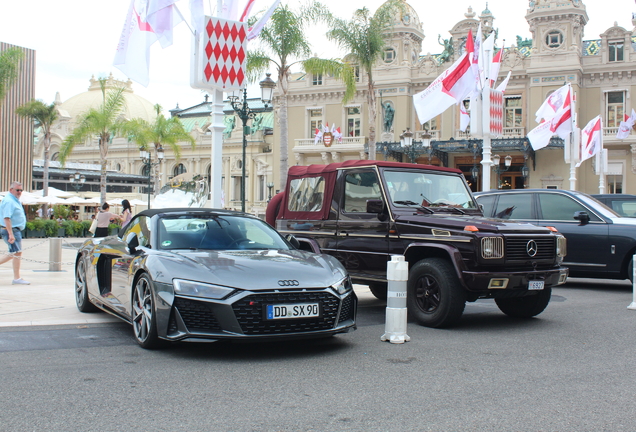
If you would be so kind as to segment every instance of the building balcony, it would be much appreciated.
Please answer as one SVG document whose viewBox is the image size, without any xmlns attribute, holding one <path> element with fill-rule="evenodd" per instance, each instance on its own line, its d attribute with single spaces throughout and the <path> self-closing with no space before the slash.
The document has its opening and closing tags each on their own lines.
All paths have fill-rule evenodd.
<svg viewBox="0 0 636 432">
<path fill-rule="evenodd" d="M 503 134 L 501 138 L 524 138 L 526 135 L 526 127 L 503 127 Z M 475 138 L 471 135 L 469 130 L 464 132 L 460 130 L 456 130 L 455 135 L 455 139 L 459 140 L 468 139 L 472 139 Z"/>
</svg>

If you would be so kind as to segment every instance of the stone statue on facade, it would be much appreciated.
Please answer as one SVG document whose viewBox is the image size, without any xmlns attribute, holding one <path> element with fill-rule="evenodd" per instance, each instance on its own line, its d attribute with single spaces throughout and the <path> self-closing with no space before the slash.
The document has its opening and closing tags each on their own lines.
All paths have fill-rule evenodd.
<svg viewBox="0 0 636 432">
<path fill-rule="evenodd" d="M 384 116 L 383 128 L 384 132 L 391 132 L 395 113 L 395 110 L 390 102 L 386 102 L 383 106 Z"/>
<path fill-rule="evenodd" d="M 441 35 L 438 34 L 438 43 L 444 47 L 444 49 L 442 53 L 439 57 L 440 64 L 450 61 L 454 53 L 453 42 L 453 38 L 445 39 L 442 40 Z"/>
<path fill-rule="evenodd" d="M 235 116 L 226 116 L 224 120 L 225 128 L 223 132 L 224 135 L 229 138 L 235 126 Z"/>
</svg>

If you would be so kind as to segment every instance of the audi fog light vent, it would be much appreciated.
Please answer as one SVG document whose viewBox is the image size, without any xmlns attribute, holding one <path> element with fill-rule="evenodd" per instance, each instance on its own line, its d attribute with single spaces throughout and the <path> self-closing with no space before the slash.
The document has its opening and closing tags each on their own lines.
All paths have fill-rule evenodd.
<svg viewBox="0 0 636 432">
<path fill-rule="evenodd" d="M 484 259 L 499 259 L 503 258 L 504 254 L 504 242 L 502 237 L 485 237 L 481 239 L 481 254 Z"/>
</svg>

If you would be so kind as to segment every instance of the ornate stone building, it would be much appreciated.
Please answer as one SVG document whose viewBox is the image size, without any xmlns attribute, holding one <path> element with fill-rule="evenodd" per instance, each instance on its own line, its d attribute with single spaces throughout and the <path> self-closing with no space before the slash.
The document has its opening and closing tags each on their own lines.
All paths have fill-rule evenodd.
<svg viewBox="0 0 636 432">
<path fill-rule="evenodd" d="M 499 155 L 502 162 L 491 174 L 491 188 L 506 187 L 570 188 L 570 165 L 565 163 L 563 141 L 556 139 L 546 148 L 534 152 L 527 142 L 527 133 L 536 126 L 535 113 L 549 94 L 569 81 L 576 92 L 578 123 L 580 127 L 601 113 L 604 123 L 604 145 L 609 151 L 609 170 L 605 175 L 606 192 L 636 193 L 636 134 L 623 141 L 615 138 L 620 119 L 632 110 L 630 94 L 636 83 L 635 31 L 612 25 L 601 35 L 584 38 L 584 30 L 589 18 L 584 3 L 577 0 L 535 0 L 524 6 L 510 4 L 526 16 L 532 40 L 518 38 L 505 52 L 497 84 L 512 70 L 512 76 L 505 93 L 504 110 L 504 138 L 492 140 L 493 154 Z M 478 14 L 469 9 L 449 31 L 449 39 L 438 38 L 445 51 L 440 54 L 422 53 L 423 25 L 414 7 L 406 3 L 406 11 L 397 18 L 382 60 L 376 66 L 373 73 L 378 98 L 377 153 L 370 158 L 407 161 L 456 167 L 463 171 L 474 190 L 481 190 L 481 140 L 459 130 L 459 108 L 454 106 L 425 124 L 420 123 L 414 110 L 412 97 L 423 90 L 461 55 L 469 29 L 475 33 L 480 22 L 485 35 L 497 28 L 494 14 L 487 9 Z M 314 76 L 298 73 L 291 77 L 289 88 L 289 164 L 327 163 L 351 159 L 369 159 L 366 133 L 369 126 L 365 76 L 361 75 L 358 92 L 349 104 L 341 104 L 344 88 L 341 82 L 328 76 Z M 246 211 L 263 215 L 269 196 L 279 184 L 279 130 L 275 120 L 275 112 L 262 106 L 260 101 L 250 99 L 248 105 L 259 113 L 249 124 L 246 154 Z M 166 148 L 166 158 L 160 167 L 159 186 L 165 185 L 171 177 L 184 173 L 210 176 L 212 136 L 210 130 L 212 104 L 206 100 L 195 107 L 171 110 L 197 140 L 194 150 L 184 143 L 179 161 Z M 243 127 L 230 105 L 226 103 L 222 177 L 224 208 L 240 209 Z M 62 116 L 54 129 L 52 155 L 72 129 L 78 115 L 90 106 L 96 106 L 101 100 L 98 83 L 92 79 L 88 91 L 59 103 Z M 110 148 L 108 165 L 113 174 L 148 176 L 136 145 L 123 137 L 115 137 Z M 116 82 L 110 78 L 109 85 L 128 85 L 126 118 L 140 117 L 151 121 L 154 115 L 153 104 L 132 92 L 131 83 Z M 599 192 L 599 176 L 595 174 L 594 159 L 589 159 L 576 170 L 576 189 L 591 193 Z M 76 148 L 69 162 L 95 163 L 99 161 L 97 140 Z M 327 125 L 341 129 L 342 140 L 334 139 L 328 147 L 323 141 L 315 142 L 315 130 Z M 408 128 L 414 132 L 415 144 L 409 148 L 400 147 L 400 135 Z M 130 195 L 145 199 L 146 188 L 132 187 Z M 35 148 L 35 160 L 43 156 L 39 141 Z M 508 155 L 510 167 L 503 164 Z"/>
<path fill-rule="evenodd" d="M 503 138 L 494 140 L 492 153 L 500 156 L 501 166 L 493 168 L 490 188 L 555 187 L 570 188 L 570 165 L 564 162 L 563 140 L 553 139 L 549 147 L 533 152 L 525 135 L 536 126 L 535 113 L 549 94 L 567 82 L 571 83 L 576 95 L 579 127 L 583 128 L 589 120 L 601 114 L 604 124 L 604 147 L 609 150 L 609 170 L 605 175 L 606 192 L 636 193 L 636 134 L 624 140 L 616 139 L 616 132 L 623 115 L 632 109 L 630 94 L 636 82 L 635 32 L 613 25 L 596 38 L 584 39 L 584 30 L 589 18 L 583 1 L 573 0 L 531 0 L 526 8 L 511 3 L 511 8 L 519 8 L 519 13 L 525 13 L 532 39 L 517 38 L 516 43 L 505 50 L 497 84 L 512 70 L 512 75 L 505 93 Z M 455 106 L 423 125 L 419 122 L 413 106 L 412 97 L 423 90 L 461 55 L 469 29 L 475 34 L 480 22 L 485 35 L 497 29 L 494 14 L 488 8 L 478 15 L 470 9 L 449 31 L 451 38 L 438 40 L 445 50 L 442 54 L 422 53 L 423 26 L 414 7 L 405 3 L 407 9 L 396 21 L 382 61 L 377 64 L 373 72 L 378 99 L 377 138 L 376 155 L 368 155 L 367 136 L 369 128 L 366 101 L 366 77 L 361 77 L 358 93 L 352 102 L 342 106 L 343 84 L 329 76 L 294 75 L 289 87 L 289 162 L 299 164 L 326 163 L 352 159 L 372 158 L 409 161 L 455 167 L 463 170 L 474 190 L 481 190 L 481 140 L 459 130 L 459 108 Z M 591 193 L 599 193 L 599 181 L 593 157 L 576 170 L 576 189 Z M 316 127 L 327 124 L 341 127 L 343 139 L 326 146 L 321 142 L 315 145 L 314 132 Z M 410 149 L 399 146 L 400 134 L 408 128 L 414 132 L 415 143 Z M 503 165 L 507 155 L 511 157 L 510 167 Z M 274 142 L 279 138 L 275 129 Z"/>
</svg>

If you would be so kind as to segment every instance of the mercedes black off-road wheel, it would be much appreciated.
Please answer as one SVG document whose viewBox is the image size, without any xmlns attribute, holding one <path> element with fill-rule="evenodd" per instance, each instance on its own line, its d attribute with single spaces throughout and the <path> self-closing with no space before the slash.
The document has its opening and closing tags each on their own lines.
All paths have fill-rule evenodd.
<svg viewBox="0 0 636 432">
<path fill-rule="evenodd" d="M 86 271 L 86 265 L 84 257 L 82 255 L 78 260 L 76 265 L 75 282 L 75 294 L 76 304 L 79 311 L 87 313 L 90 312 L 94 312 L 99 309 L 89 301 Z"/>
<path fill-rule="evenodd" d="M 495 299 L 496 304 L 503 313 L 509 316 L 519 318 L 531 318 L 543 312 L 549 303 L 551 298 L 551 288 L 545 288 L 535 294 L 517 298 L 511 298 Z"/>
<path fill-rule="evenodd" d="M 132 297 L 132 322 L 135 339 L 142 348 L 150 349 L 158 347 L 160 342 L 157 335 L 156 310 L 151 278 L 148 274 L 143 274 L 137 281 L 133 290 Z"/>
<path fill-rule="evenodd" d="M 409 314 L 419 323 L 424 326 L 437 328 L 448 327 L 458 322 L 465 308 L 466 296 L 452 264 L 447 260 L 439 258 L 424 259 L 413 265 L 409 273 L 409 278 L 407 288 L 407 302 Z"/>
<path fill-rule="evenodd" d="M 375 283 L 370 283 L 368 286 L 371 293 L 378 299 L 383 300 L 387 300 L 387 291 L 388 287 L 387 283 L 379 282 L 373 282 Z"/>
</svg>

